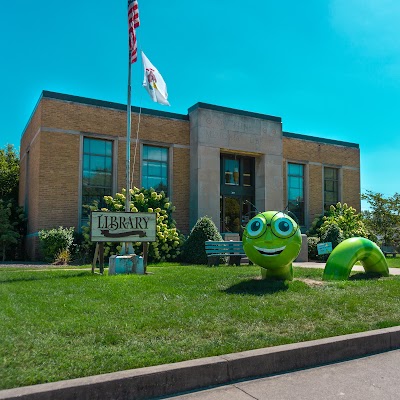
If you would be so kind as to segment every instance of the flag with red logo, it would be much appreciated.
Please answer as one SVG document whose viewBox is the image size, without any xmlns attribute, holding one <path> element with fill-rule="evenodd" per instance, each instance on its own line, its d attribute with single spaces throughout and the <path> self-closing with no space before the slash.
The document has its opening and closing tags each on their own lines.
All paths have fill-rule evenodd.
<svg viewBox="0 0 400 400">
<path fill-rule="evenodd" d="M 140 23 L 139 16 L 138 4 L 137 0 L 128 0 L 128 13 L 129 39 L 130 59 L 131 63 L 137 62 L 137 46 L 136 33 L 135 29 L 139 27 Z"/>
<path fill-rule="evenodd" d="M 142 51 L 142 58 L 144 70 L 144 76 L 143 85 L 149 94 L 153 101 L 163 105 L 170 105 L 167 99 L 168 97 L 167 87 L 165 82 L 163 78 L 159 72 L 149 60 Z"/>
</svg>

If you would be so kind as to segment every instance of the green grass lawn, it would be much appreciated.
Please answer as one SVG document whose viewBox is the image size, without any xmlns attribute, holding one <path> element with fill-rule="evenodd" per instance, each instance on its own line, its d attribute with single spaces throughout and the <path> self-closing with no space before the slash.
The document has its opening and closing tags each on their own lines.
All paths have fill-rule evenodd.
<svg viewBox="0 0 400 400">
<path fill-rule="evenodd" d="M 389 268 L 400 268 L 400 256 L 392 257 L 391 255 L 390 257 L 386 257 L 386 260 L 388 264 Z"/>
<path fill-rule="evenodd" d="M 151 266 L 147 269 L 151 274 L 144 276 L 129 275 L 101 276 L 82 269 L 28 271 L 0 269 L 0 361 L 0 389 L 60 380 L 246 350 L 400 325 L 400 277 L 366 280 L 363 274 L 353 275 L 353 279 L 345 282 L 321 282 L 323 270 L 295 268 L 295 281 L 288 283 L 259 281 L 260 271 L 258 267 L 226 267 L 182 266 L 169 264 L 162 266 Z"/>
</svg>

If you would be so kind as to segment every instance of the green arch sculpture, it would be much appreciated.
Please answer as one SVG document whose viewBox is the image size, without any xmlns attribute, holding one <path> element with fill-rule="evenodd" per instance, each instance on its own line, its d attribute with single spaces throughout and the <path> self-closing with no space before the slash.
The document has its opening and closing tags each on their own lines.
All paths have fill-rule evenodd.
<svg viewBox="0 0 400 400">
<path fill-rule="evenodd" d="M 354 265 L 358 261 L 360 261 L 366 272 L 370 272 L 379 274 L 383 276 L 389 276 L 389 269 L 384 255 L 378 246 L 374 242 L 362 237 L 356 237 L 347 239 L 342 242 L 333 250 L 328 259 L 323 274 L 323 280 L 347 280 Z"/>
</svg>

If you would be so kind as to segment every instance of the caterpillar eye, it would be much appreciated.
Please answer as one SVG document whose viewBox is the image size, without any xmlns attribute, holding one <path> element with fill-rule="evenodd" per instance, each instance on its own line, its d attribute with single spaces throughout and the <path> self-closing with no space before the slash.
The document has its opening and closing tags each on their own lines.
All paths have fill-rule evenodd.
<svg viewBox="0 0 400 400">
<path fill-rule="evenodd" d="M 279 218 L 273 222 L 272 227 L 274 232 L 278 237 L 285 238 L 289 237 L 293 235 L 297 227 L 295 227 L 293 223 L 290 219 L 284 217 L 280 218 Z"/>
<path fill-rule="evenodd" d="M 265 229 L 266 225 L 265 221 L 259 217 L 254 217 L 248 224 L 246 229 L 249 236 L 253 238 L 257 237 L 261 235 Z"/>
</svg>

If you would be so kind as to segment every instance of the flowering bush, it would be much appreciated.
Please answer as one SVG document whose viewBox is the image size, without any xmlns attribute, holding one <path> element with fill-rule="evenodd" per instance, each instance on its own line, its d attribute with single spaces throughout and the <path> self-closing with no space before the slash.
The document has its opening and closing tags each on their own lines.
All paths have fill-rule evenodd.
<svg viewBox="0 0 400 400">
<path fill-rule="evenodd" d="M 349 207 L 346 203 L 341 204 L 339 201 L 336 205 L 331 205 L 327 216 L 323 217 L 323 223 L 319 231 L 319 235 L 321 239 L 325 234 L 326 236 L 326 231 L 332 229 L 329 227 L 333 224 L 338 226 L 342 233 L 342 240 L 353 237 L 368 237 L 368 232 L 364 224 L 363 219 L 361 214 L 357 214 L 355 209 L 353 207 Z"/>
<path fill-rule="evenodd" d="M 39 235 L 40 245 L 41 250 L 44 260 L 48 262 L 53 262 L 56 258 L 60 251 L 64 251 L 68 252 L 73 242 L 74 227 L 66 228 L 61 226 L 58 228 L 50 229 L 46 229 L 39 231 Z"/>
<path fill-rule="evenodd" d="M 175 226 L 175 222 L 172 218 L 172 213 L 175 209 L 163 191 L 158 193 L 153 188 L 147 189 L 135 187 L 129 191 L 131 195 L 130 212 L 143 212 L 156 213 L 156 241 L 149 243 L 148 250 L 148 262 L 159 262 L 176 260 L 180 253 L 180 249 L 183 242 L 183 237 Z M 107 207 L 101 209 L 101 211 L 125 211 L 126 191 L 124 188 L 121 193 L 117 193 L 114 197 L 105 195 L 104 199 Z M 121 244 L 108 242 L 105 245 L 105 256 L 116 254 L 121 251 Z M 133 246 L 136 254 L 141 254 L 143 250 L 142 242 L 134 242 Z M 89 233 L 91 228 L 87 227 L 84 230 L 84 237 L 86 242 L 90 241 Z M 90 207 L 91 211 L 98 210 L 97 203 Z"/>
</svg>

